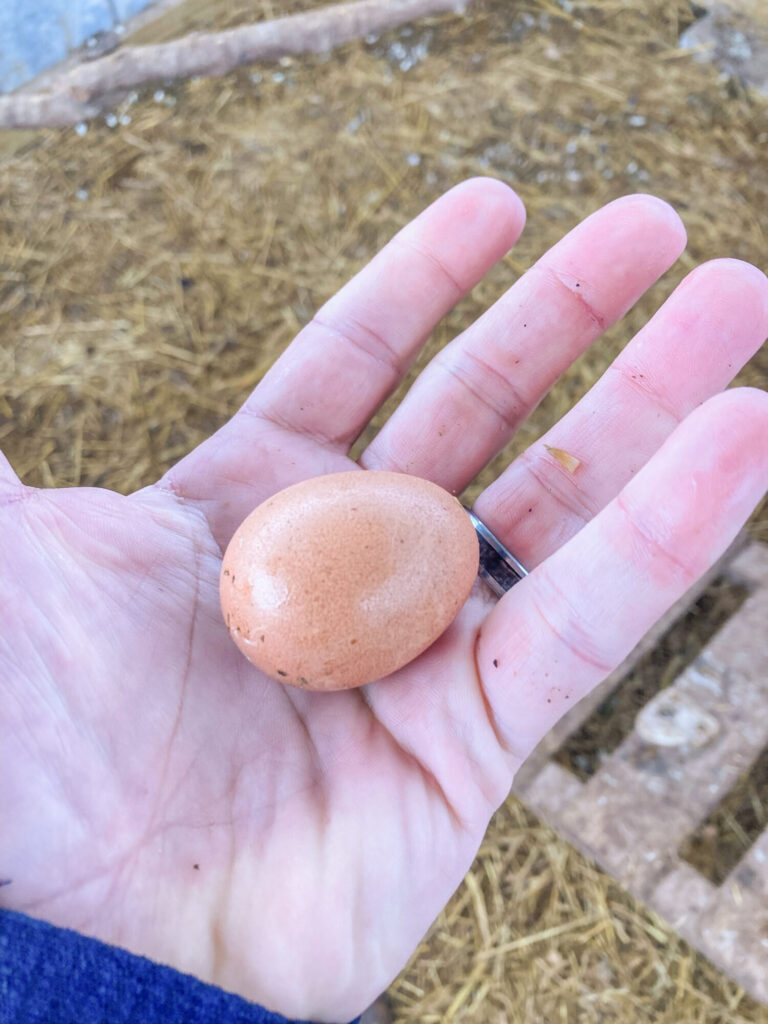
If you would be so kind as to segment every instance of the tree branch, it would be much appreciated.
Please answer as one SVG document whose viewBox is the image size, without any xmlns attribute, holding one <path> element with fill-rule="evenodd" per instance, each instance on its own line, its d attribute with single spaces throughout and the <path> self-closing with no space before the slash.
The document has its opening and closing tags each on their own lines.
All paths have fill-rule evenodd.
<svg viewBox="0 0 768 1024">
<path fill-rule="evenodd" d="M 82 64 L 52 80 L 48 91 L 41 93 L 16 93 L 0 97 L 0 127 L 10 128 L 70 125 L 96 115 L 114 95 L 150 82 L 185 78 L 196 75 L 221 76 L 244 64 L 308 52 L 323 52 L 371 33 L 381 33 L 413 20 L 445 12 L 463 10 L 472 0 L 357 0 L 347 3 L 338 3 L 316 10 L 214 33 L 193 33 L 169 43 L 122 48 L 105 57 Z"/>
</svg>

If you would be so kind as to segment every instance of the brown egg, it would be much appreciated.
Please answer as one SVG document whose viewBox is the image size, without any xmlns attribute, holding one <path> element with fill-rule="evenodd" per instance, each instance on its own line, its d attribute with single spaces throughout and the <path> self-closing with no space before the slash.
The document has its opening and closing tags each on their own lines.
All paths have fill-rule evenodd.
<svg viewBox="0 0 768 1024">
<path fill-rule="evenodd" d="M 479 543 L 468 515 L 456 498 L 435 484 L 416 477 L 379 471 L 350 471 L 310 479 L 279 492 L 252 512 L 235 532 L 223 559 L 220 589 L 224 617 L 234 642 L 253 664 L 279 681 L 316 690 L 334 690 L 359 686 L 389 674 L 418 656 L 444 632 L 468 597 L 478 571 Z"/>
</svg>

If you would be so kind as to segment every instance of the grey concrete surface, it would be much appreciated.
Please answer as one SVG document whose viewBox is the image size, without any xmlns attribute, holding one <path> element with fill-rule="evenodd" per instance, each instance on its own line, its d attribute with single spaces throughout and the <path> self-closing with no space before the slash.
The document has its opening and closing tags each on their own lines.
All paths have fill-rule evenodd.
<svg viewBox="0 0 768 1024">
<path fill-rule="evenodd" d="M 713 572 L 749 589 L 749 596 L 673 683 L 660 691 L 635 720 L 634 729 L 583 783 L 558 762 L 535 751 L 533 766 L 518 773 L 513 789 L 530 808 L 637 897 L 670 922 L 677 932 L 738 982 L 758 1001 L 768 1003 L 768 831 L 764 829 L 719 886 L 700 874 L 679 854 L 684 841 L 723 799 L 755 763 L 768 742 L 768 637 L 764 628 L 768 617 L 768 545 L 752 543 L 722 560 Z M 647 709 L 655 702 L 659 719 L 677 720 L 677 735 L 648 729 Z M 671 611 L 678 619 L 699 593 L 694 589 Z M 618 673 L 612 676 L 614 689 L 622 679 Z M 562 738 L 562 724 L 555 727 Z"/>
<path fill-rule="evenodd" d="M 98 49 L 99 35 L 113 32 L 127 19 L 148 6 L 153 0 L 0 0 L 0 93 L 11 91 L 67 57 L 72 51 L 94 39 L 94 49 Z"/>
</svg>

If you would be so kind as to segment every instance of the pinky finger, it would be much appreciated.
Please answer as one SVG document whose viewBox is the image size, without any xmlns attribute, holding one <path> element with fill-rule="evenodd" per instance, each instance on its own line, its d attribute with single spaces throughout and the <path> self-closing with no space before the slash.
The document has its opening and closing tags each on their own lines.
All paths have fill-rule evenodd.
<svg viewBox="0 0 768 1024">
<path fill-rule="evenodd" d="M 658 618 L 716 561 L 729 545 L 768 488 L 768 393 L 746 388 L 730 390 L 711 399 L 686 418 L 661 449 L 612 502 L 562 548 L 548 558 L 500 601 L 484 623 L 477 651 L 477 666 L 499 731 L 515 758 L 524 759 L 565 712 L 617 667 Z"/>
</svg>

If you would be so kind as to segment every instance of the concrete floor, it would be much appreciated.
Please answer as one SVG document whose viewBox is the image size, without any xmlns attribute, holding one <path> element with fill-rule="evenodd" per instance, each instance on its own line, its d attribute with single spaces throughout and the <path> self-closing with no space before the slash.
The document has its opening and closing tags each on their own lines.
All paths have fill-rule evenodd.
<svg viewBox="0 0 768 1024">
<path fill-rule="evenodd" d="M 11 91 L 55 64 L 65 59 L 71 51 L 94 39 L 92 46 L 95 52 L 123 22 L 149 5 L 152 0 L 4 0 L 0 5 L 0 93 Z"/>
</svg>

